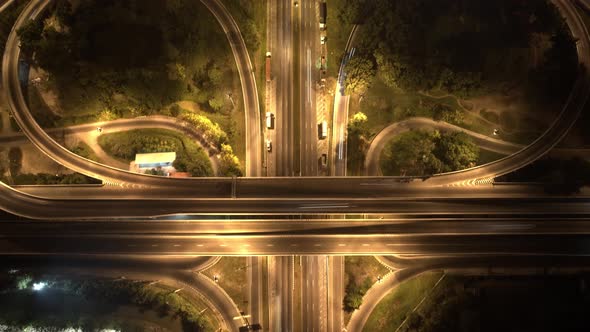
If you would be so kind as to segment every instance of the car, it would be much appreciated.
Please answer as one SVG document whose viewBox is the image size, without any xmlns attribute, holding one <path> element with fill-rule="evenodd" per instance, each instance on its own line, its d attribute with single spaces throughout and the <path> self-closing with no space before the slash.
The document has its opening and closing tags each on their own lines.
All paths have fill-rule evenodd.
<svg viewBox="0 0 590 332">
<path fill-rule="evenodd" d="M 273 129 L 274 127 L 274 117 L 273 113 L 269 112 L 266 112 L 266 127 L 269 129 Z"/>
<path fill-rule="evenodd" d="M 320 41 L 323 46 L 326 42 L 326 36 L 321 36 Z"/>
<path fill-rule="evenodd" d="M 294 4 L 295 7 L 298 7 L 299 3 L 298 5 L 298 1 L 295 1 Z"/>
<path fill-rule="evenodd" d="M 272 150 L 272 143 L 270 139 L 269 138 L 266 142 L 266 147 L 268 152 L 271 152 Z"/>
<path fill-rule="evenodd" d="M 327 164 L 327 153 L 326 155 L 325 153 L 321 155 L 321 164 L 322 166 L 326 166 Z"/>
<path fill-rule="evenodd" d="M 97 131 L 100 133 L 102 133 L 103 129 L 102 127 L 97 127 Z"/>
</svg>

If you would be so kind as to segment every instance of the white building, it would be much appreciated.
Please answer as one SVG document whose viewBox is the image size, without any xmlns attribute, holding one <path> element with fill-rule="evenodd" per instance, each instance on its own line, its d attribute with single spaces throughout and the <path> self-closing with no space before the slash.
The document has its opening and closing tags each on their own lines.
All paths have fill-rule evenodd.
<svg viewBox="0 0 590 332">
<path fill-rule="evenodd" d="M 172 173 L 175 171 L 173 167 L 173 163 L 176 158 L 176 152 L 162 152 L 158 153 L 148 153 L 136 154 L 135 161 L 130 163 L 130 170 L 139 173 L 143 173 L 147 170 L 156 169 L 162 169 L 166 173 Z"/>
</svg>

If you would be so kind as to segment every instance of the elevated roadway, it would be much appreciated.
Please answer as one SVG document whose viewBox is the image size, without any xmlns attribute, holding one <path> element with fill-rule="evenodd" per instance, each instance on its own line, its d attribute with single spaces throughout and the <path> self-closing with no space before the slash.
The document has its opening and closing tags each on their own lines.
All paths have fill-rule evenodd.
<svg viewBox="0 0 590 332">
<path fill-rule="evenodd" d="M 159 223 L 139 221 L 130 223 L 108 222 L 97 224 L 86 222 L 43 223 L 39 222 L 4 222 L 0 224 L 0 255 L 65 255 L 160 255 L 183 256 L 214 255 L 277 255 L 367 255 L 382 254 L 442 256 L 519 255 L 546 255 L 589 256 L 590 248 L 587 244 L 590 239 L 590 217 L 577 219 L 523 218 L 473 221 L 468 224 L 458 222 L 428 220 L 416 221 L 416 225 L 383 221 L 381 226 L 367 226 L 361 225 L 298 231 L 263 231 L 265 223 L 244 225 L 241 231 L 229 232 L 215 232 L 220 222 L 208 229 L 208 222 L 173 222 Z"/>
</svg>

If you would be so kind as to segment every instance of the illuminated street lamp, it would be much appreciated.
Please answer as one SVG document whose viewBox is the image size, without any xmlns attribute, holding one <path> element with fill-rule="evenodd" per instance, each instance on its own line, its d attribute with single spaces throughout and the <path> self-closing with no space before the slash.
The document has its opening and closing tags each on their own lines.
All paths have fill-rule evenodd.
<svg viewBox="0 0 590 332">
<path fill-rule="evenodd" d="M 40 282 L 38 283 L 34 283 L 32 287 L 33 290 L 36 291 L 40 291 L 46 287 L 48 285 L 44 282 Z"/>
</svg>

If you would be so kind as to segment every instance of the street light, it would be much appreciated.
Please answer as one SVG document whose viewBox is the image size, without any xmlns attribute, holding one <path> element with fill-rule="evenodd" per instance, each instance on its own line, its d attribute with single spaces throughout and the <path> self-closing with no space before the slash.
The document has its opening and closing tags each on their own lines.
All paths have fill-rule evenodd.
<svg viewBox="0 0 590 332">
<path fill-rule="evenodd" d="M 44 282 L 40 282 L 38 283 L 34 283 L 32 289 L 35 291 L 40 291 L 45 288 L 47 284 Z"/>
</svg>

